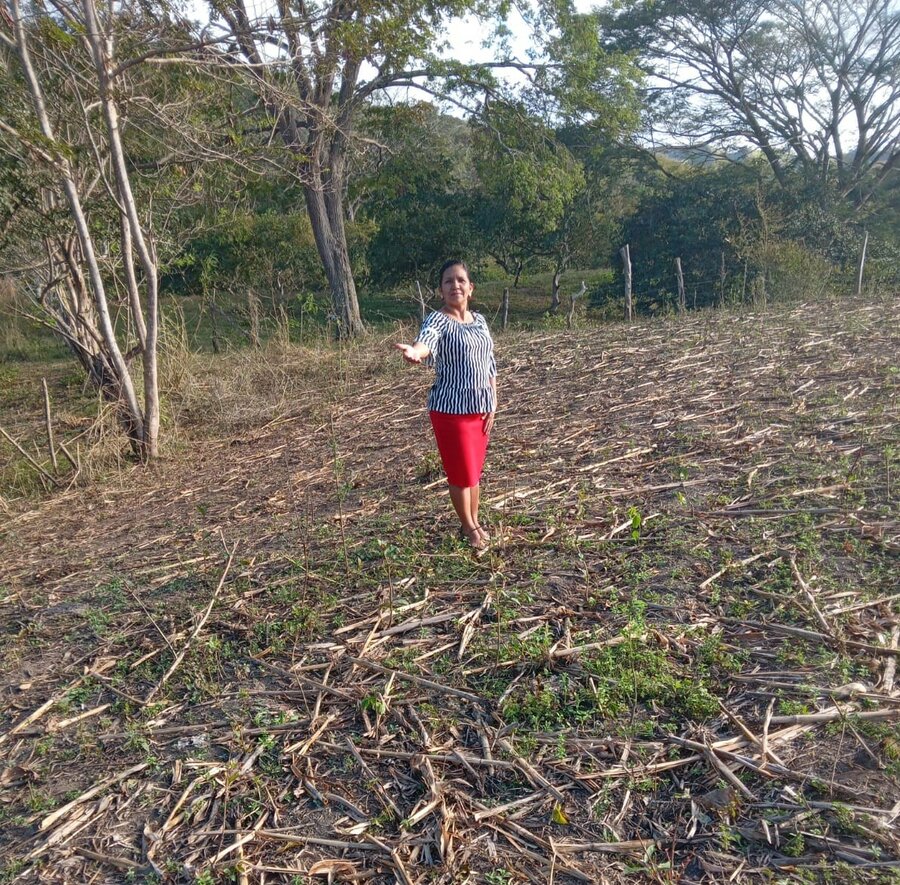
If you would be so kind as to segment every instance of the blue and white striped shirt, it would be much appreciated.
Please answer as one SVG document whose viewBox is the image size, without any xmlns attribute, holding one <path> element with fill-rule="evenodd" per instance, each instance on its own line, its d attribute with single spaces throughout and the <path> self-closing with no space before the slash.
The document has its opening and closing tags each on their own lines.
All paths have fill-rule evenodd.
<svg viewBox="0 0 900 885">
<path fill-rule="evenodd" d="M 436 377 L 428 398 L 428 410 L 453 414 L 483 414 L 496 411 L 496 398 L 489 380 L 497 375 L 493 343 L 486 321 L 482 315 L 472 311 L 472 323 L 463 323 L 455 320 L 440 311 L 435 311 L 427 317 L 423 323 L 416 342 L 426 345 L 432 354 L 427 361 L 434 365 Z"/>
</svg>

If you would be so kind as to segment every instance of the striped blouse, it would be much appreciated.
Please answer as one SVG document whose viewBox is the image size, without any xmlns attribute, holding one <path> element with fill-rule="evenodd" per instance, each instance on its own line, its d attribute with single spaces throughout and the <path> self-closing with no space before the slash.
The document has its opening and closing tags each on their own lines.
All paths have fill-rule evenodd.
<svg viewBox="0 0 900 885">
<path fill-rule="evenodd" d="M 434 366 L 436 377 L 428 398 L 428 410 L 453 414 L 484 414 L 496 410 L 496 398 L 489 380 L 496 376 L 493 342 L 485 319 L 480 313 L 472 312 L 473 322 L 467 323 L 459 322 L 436 310 L 423 323 L 416 342 L 426 345 L 432 353 L 427 361 Z"/>
</svg>

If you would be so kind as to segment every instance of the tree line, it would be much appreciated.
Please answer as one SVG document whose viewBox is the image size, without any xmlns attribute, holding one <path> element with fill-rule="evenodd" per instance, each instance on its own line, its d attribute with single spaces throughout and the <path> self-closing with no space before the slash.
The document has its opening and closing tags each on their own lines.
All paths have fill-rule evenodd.
<svg viewBox="0 0 900 885">
<path fill-rule="evenodd" d="M 261 18 L 242 0 L 210 0 L 206 22 L 191 22 L 169 4 L 131 0 L 98 6 L 94 0 L 1 0 L 0 16 L 0 271 L 14 279 L 36 319 L 60 334 L 99 391 L 114 404 L 137 457 L 157 457 L 160 413 L 157 364 L 160 295 L 267 286 L 272 293 L 327 292 L 334 326 L 348 338 L 364 331 L 365 294 L 423 281 L 447 254 L 460 254 L 503 271 L 513 286 L 536 269 L 553 272 L 547 310 L 558 310 L 561 273 L 570 268 L 616 266 L 619 247 L 629 243 L 638 303 L 675 304 L 677 257 L 690 306 L 823 286 L 855 264 L 867 237 L 871 266 L 889 282 L 900 276 L 897 246 L 900 14 L 890 0 L 743 0 L 667 2 L 632 0 L 580 14 L 565 0 L 546 0 L 524 9 L 537 53 L 516 52 L 505 22 L 509 4 L 487 0 L 440 3 L 280 0 Z M 493 62 L 466 65 L 439 49 L 449 19 L 474 15 L 494 29 Z M 598 302 L 619 292 L 616 281 L 591 293 Z"/>
</svg>

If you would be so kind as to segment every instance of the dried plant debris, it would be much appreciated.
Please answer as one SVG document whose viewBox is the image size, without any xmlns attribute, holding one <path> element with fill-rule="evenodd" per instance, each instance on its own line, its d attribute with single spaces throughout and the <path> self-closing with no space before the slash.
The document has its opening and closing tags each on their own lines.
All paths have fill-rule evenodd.
<svg viewBox="0 0 900 885">
<path fill-rule="evenodd" d="M 897 431 L 900 338 L 894 301 L 803 305 L 762 314 L 719 313 L 633 326 L 501 337 L 501 403 L 483 494 L 494 541 L 489 555 L 475 561 L 456 538 L 422 406 L 427 376 L 400 368 L 372 344 L 350 351 L 337 388 L 243 437 L 198 441 L 189 457 L 85 491 L 70 490 L 5 521 L 2 554 L 3 720 L 0 741 L 0 879 L 25 882 L 618 882 L 893 881 L 900 859 L 900 696 L 897 685 L 900 438 Z"/>
</svg>

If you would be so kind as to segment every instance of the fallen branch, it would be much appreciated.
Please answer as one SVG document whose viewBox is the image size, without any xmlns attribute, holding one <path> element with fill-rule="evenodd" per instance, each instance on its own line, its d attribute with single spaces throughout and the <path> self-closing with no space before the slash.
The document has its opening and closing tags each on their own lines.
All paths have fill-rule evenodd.
<svg viewBox="0 0 900 885">
<path fill-rule="evenodd" d="M 10 442 L 23 456 L 27 461 L 39 474 L 53 485 L 59 487 L 61 484 L 59 480 L 48 472 L 36 462 L 22 446 L 0 426 L 0 434 Z"/>
<path fill-rule="evenodd" d="M 882 690 L 884 694 L 891 696 L 894 694 L 894 682 L 897 664 L 897 657 L 891 657 L 885 665 L 882 682 Z M 891 635 L 890 648 L 896 650 L 900 641 L 900 625 L 894 625 Z"/>
<path fill-rule="evenodd" d="M 795 556 L 791 555 L 789 559 L 790 568 L 793 575 L 802 592 L 806 597 L 817 620 L 827 635 L 833 639 L 833 631 L 819 608 L 812 590 L 802 576 L 797 565 Z"/>
<path fill-rule="evenodd" d="M 864 720 L 876 720 L 896 718 L 900 718 L 900 708 L 887 708 L 865 711 L 859 711 L 841 710 L 836 708 L 831 710 L 810 714 L 775 716 L 771 717 L 771 722 L 776 724 L 789 725 L 826 723 L 840 720 L 848 716 Z"/>
</svg>

